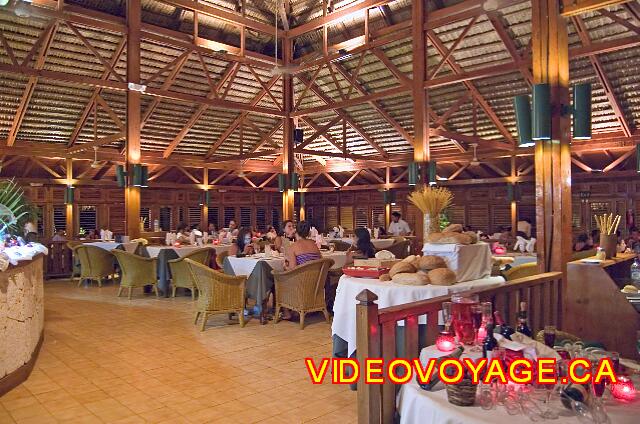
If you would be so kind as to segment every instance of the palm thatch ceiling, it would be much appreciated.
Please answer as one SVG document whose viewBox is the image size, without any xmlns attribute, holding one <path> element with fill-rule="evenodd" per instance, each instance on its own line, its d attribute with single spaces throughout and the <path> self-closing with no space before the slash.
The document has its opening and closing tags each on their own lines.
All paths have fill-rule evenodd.
<svg viewBox="0 0 640 424">
<path fill-rule="evenodd" d="M 141 138 L 143 154 L 153 158 L 183 160 L 184 166 L 206 165 L 277 172 L 282 144 L 282 75 L 273 71 L 275 61 L 281 64 L 282 44 L 276 57 L 275 27 L 277 15 L 278 37 L 294 34 L 294 83 L 295 123 L 304 130 L 306 140 L 298 151 L 298 166 L 317 171 L 327 163 L 358 163 L 360 159 L 373 168 L 407 161 L 412 151 L 413 117 L 410 81 L 412 77 L 411 0 L 367 1 L 371 9 L 350 14 L 324 25 L 313 25 L 326 16 L 358 6 L 363 0 L 328 1 L 300 0 L 200 0 L 194 14 L 193 2 L 182 0 L 142 0 L 141 78 L 147 89 L 143 96 Z M 83 158 L 92 158 L 94 145 L 102 159 L 117 161 L 123 147 L 126 116 L 126 0 L 65 0 L 60 11 L 56 0 L 34 0 L 31 5 L 16 0 L 0 10 L 0 138 L 4 146 L 33 147 L 58 158 L 61 152 Z M 459 164 L 470 158 L 469 143 L 478 143 L 479 156 L 494 157 L 499 151 L 512 152 L 517 137 L 512 98 L 531 91 L 531 2 L 518 0 L 496 0 L 497 11 L 476 0 L 428 0 L 427 5 L 427 63 L 431 149 L 435 158 L 452 167 L 441 171 L 442 175 L 456 172 Z M 628 164 L 630 145 L 635 144 L 640 107 L 637 95 L 640 84 L 640 6 L 637 0 L 568 18 L 571 83 L 592 83 L 594 145 L 610 149 L 587 165 L 588 148 L 573 160 L 577 170 L 600 169 L 617 160 L 616 166 Z M 226 15 L 245 20 L 246 26 L 228 20 Z M 325 37 L 330 60 L 323 55 Z"/>
</svg>

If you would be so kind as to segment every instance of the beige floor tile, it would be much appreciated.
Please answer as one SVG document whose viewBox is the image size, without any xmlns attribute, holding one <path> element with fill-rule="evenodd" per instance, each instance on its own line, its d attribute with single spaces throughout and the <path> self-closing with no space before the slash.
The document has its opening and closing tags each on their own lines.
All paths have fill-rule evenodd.
<svg viewBox="0 0 640 424">
<path fill-rule="evenodd" d="M 294 321 L 262 326 L 253 319 L 243 328 L 227 322 L 225 317 L 212 317 L 205 332 L 200 332 L 192 323 L 194 305 L 189 298 L 161 299 L 138 293 L 132 301 L 115 298 L 115 286 L 79 288 L 69 282 L 51 281 L 45 284 L 45 305 L 47 317 L 56 317 L 45 321 L 45 340 L 32 374 L 25 383 L 0 398 L 0 424 L 27 421 L 89 423 L 118 422 L 178 423 L 217 422 L 241 423 L 356 422 L 356 394 L 343 386 L 309 384 L 303 361 L 305 357 L 321 358 L 331 356 L 331 331 L 320 315 L 309 317 L 309 325 L 301 332 Z"/>
</svg>

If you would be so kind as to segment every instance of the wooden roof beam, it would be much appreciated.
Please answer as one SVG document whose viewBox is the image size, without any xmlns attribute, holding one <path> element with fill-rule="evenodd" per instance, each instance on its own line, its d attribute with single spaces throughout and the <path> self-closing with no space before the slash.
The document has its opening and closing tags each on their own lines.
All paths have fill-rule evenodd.
<svg viewBox="0 0 640 424">
<path fill-rule="evenodd" d="M 602 170 L 602 172 L 609 172 L 614 169 L 618 166 L 626 161 L 631 156 L 636 153 L 636 149 L 632 148 L 613 161 Z"/>
<path fill-rule="evenodd" d="M 632 128 L 625 115 L 621 104 L 616 97 L 614 91 L 613 86 L 606 74 L 604 68 L 596 55 L 590 55 L 589 59 L 600 82 L 603 87 L 608 100 L 617 120 L 621 127 L 623 132 L 627 136 L 631 136 L 632 132 Z M 592 43 L 586 27 L 580 16 L 573 16 L 572 21 L 577 33 L 580 38 L 583 45 L 588 46 Z"/>
<path fill-rule="evenodd" d="M 533 83 L 533 76 L 527 64 L 522 61 L 521 55 L 518 51 L 514 41 L 508 31 L 503 22 L 503 17 L 501 13 L 497 11 L 487 12 L 487 17 L 505 46 L 513 61 L 520 64 L 520 71 L 528 86 L 531 87 Z"/>
<path fill-rule="evenodd" d="M 561 0 L 561 15 L 565 17 L 574 17 L 586 12 L 598 10 L 609 6 L 621 4 L 629 2 L 631 0 Z"/>
<path fill-rule="evenodd" d="M 56 33 L 58 26 L 57 22 L 54 21 L 45 28 L 32 48 L 23 61 L 21 67 L 27 66 L 35 53 L 39 48 L 39 53 L 34 65 L 33 69 L 37 71 L 41 70 L 44 66 L 48 53 Z M 37 75 L 30 75 L 24 90 L 10 129 L 7 138 L 7 145 L 11 146 L 14 144 L 24 118 L 28 109 L 30 101 L 33 95 L 38 79 Z"/>
</svg>

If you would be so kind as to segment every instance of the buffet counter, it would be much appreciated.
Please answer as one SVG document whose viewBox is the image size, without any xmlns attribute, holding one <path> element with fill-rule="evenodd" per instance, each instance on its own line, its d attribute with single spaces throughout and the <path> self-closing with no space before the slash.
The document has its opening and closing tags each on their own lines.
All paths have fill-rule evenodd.
<svg viewBox="0 0 640 424">
<path fill-rule="evenodd" d="M 42 343 L 44 322 L 43 283 L 43 268 L 44 254 L 38 254 L 30 260 L 20 261 L 16 266 L 11 266 L 5 271 L 0 273 L 0 396 L 7 392 L 24 381 L 30 374 Z"/>
</svg>

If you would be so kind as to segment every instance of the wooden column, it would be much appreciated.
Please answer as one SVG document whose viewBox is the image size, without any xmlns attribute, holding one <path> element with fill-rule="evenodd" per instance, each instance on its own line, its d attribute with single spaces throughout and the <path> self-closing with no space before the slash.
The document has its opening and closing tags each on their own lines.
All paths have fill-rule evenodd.
<svg viewBox="0 0 640 424">
<path fill-rule="evenodd" d="M 131 186 L 134 164 L 139 164 L 141 159 L 140 138 L 141 110 L 141 92 L 128 89 L 126 96 L 127 106 L 126 111 L 127 115 L 126 124 L 126 158 L 129 175 L 128 179 L 130 184 L 125 190 L 125 209 L 126 233 L 132 239 L 140 236 L 140 228 L 139 224 L 140 214 L 140 188 Z M 127 79 L 129 83 L 140 84 L 140 37 L 141 15 L 141 0 L 127 0 Z"/>
<path fill-rule="evenodd" d="M 294 146 L 293 139 L 294 122 L 290 115 L 293 107 L 293 77 L 289 74 L 283 74 L 283 109 L 286 114 L 283 127 L 283 151 L 282 172 L 285 176 L 288 188 L 290 185 L 291 177 L 295 170 Z M 283 192 L 283 205 L 282 209 L 283 213 L 282 220 L 294 219 L 294 194 L 293 190 L 287 189 Z M 292 43 L 290 39 L 283 39 L 283 62 L 286 67 L 292 59 Z"/>
<path fill-rule="evenodd" d="M 74 201 L 69 204 L 66 204 L 66 229 L 67 237 L 71 238 L 76 236 L 74 221 Z M 72 186 L 73 184 L 73 158 L 66 158 L 66 169 L 67 187 Z"/>
<path fill-rule="evenodd" d="M 566 278 L 566 265 L 571 256 L 571 169 L 570 146 L 570 116 L 561 114 L 561 105 L 569 105 L 569 70 L 567 24 L 560 14 L 559 2 L 555 0 L 532 0 L 532 53 L 534 83 L 548 83 L 551 87 L 552 129 L 551 140 L 536 141 L 535 154 L 537 252 L 540 271 L 561 271 Z"/>
<path fill-rule="evenodd" d="M 517 234 L 518 211 L 517 200 L 518 196 L 517 183 L 511 183 L 513 187 L 513 197 L 511 201 L 510 208 L 512 234 L 515 238 Z M 510 165 L 510 174 L 513 182 L 517 179 L 516 155 L 511 156 Z"/>
<path fill-rule="evenodd" d="M 426 10 L 426 0 L 414 0 L 412 4 L 412 37 L 413 59 L 413 104 L 414 126 L 414 161 L 418 163 L 428 162 L 430 160 L 429 139 L 429 127 L 427 110 L 428 102 L 427 90 L 424 87 L 424 83 L 427 77 L 426 70 L 426 36 L 425 32 Z"/>
<path fill-rule="evenodd" d="M 201 223 L 200 223 L 202 231 L 208 231 L 208 205 L 206 193 L 203 193 L 203 202 L 201 210 Z M 204 167 L 203 170 L 203 188 L 207 193 L 209 189 L 209 183 L 208 168 Z"/>
</svg>

